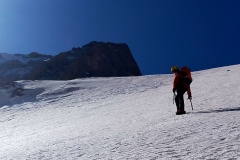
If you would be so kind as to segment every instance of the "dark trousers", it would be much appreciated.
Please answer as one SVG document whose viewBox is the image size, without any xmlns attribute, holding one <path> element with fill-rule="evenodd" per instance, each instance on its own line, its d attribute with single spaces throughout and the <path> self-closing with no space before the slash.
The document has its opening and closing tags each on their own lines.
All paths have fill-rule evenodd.
<svg viewBox="0 0 240 160">
<path fill-rule="evenodd" d="M 177 110 L 181 110 L 184 111 L 184 97 L 183 96 L 185 92 L 177 92 L 177 94 L 175 98 L 175 102 L 177 107 Z"/>
</svg>

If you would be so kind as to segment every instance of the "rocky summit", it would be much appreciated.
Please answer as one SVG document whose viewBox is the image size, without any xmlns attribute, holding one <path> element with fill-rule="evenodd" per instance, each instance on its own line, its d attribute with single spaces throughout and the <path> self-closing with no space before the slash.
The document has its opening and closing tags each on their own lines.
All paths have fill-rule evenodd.
<svg viewBox="0 0 240 160">
<path fill-rule="evenodd" d="M 55 56 L 43 55 L 34 52 L 28 55 L 12 55 L 0 54 L 0 79 L 9 80 L 18 80 L 22 79 L 31 80 L 69 80 L 78 78 L 95 77 L 111 77 L 134 76 L 138 76 L 142 75 L 140 70 L 136 62 L 133 57 L 128 45 L 123 43 L 119 44 L 107 42 L 95 42 L 95 41 L 88 44 L 78 48 L 72 48 L 71 51 L 63 52 Z"/>
</svg>

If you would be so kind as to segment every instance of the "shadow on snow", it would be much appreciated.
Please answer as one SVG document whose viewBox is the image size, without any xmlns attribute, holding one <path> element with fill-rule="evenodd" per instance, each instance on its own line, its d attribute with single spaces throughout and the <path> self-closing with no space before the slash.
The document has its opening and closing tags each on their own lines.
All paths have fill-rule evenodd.
<svg viewBox="0 0 240 160">
<path fill-rule="evenodd" d="M 235 107 L 237 108 L 223 108 L 211 110 L 205 111 L 194 112 L 197 114 L 202 113 L 218 113 L 227 112 L 240 111 L 240 107 Z"/>
</svg>

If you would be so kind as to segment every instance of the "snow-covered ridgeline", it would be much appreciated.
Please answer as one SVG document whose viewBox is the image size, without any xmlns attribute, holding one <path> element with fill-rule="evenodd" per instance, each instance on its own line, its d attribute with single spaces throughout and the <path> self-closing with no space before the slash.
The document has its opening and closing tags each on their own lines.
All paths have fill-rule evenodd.
<svg viewBox="0 0 240 160">
<path fill-rule="evenodd" d="M 0 64 L 11 61 L 18 61 L 23 64 L 26 64 L 32 61 L 32 62 L 41 60 L 44 61 L 48 60 L 51 56 L 49 55 L 41 55 L 37 53 L 33 52 L 27 55 L 23 54 L 14 54 L 4 53 L 0 53 Z"/>
</svg>

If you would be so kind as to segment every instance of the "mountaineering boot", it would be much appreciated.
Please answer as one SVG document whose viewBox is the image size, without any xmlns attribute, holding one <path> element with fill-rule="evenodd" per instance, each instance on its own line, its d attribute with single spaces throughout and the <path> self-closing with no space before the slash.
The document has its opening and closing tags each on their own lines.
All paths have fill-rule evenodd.
<svg viewBox="0 0 240 160">
<path fill-rule="evenodd" d="M 182 110 L 177 110 L 176 115 L 180 115 L 181 111 Z"/>
<path fill-rule="evenodd" d="M 186 111 L 182 110 L 177 110 L 176 115 L 179 115 L 186 114 Z"/>
<path fill-rule="evenodd" d="M 183 114 L 186 114 L 186 111 L 184 110 L 183 109 L 181 113 Z"/>
</svg>

